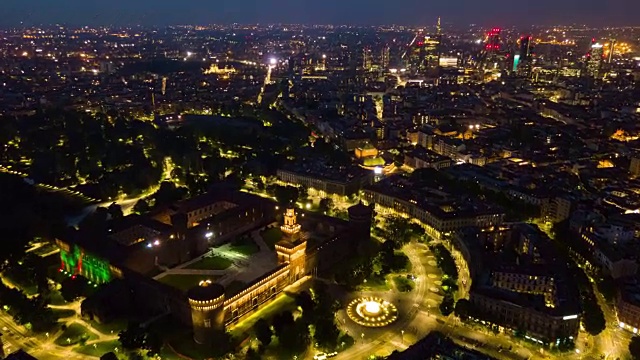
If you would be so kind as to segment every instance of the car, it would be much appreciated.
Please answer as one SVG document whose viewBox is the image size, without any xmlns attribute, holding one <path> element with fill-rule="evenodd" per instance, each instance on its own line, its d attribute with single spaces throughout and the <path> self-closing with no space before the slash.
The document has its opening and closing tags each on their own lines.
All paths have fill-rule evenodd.
<svg viewBox="0 0 640 360">
<path fill-rule="evenodd" d="M 338 352 L 332 352 L 330 353 L 319 353 L 314 356 L 314 360 L 324 360 L 337 356 Z"/>
</svg>

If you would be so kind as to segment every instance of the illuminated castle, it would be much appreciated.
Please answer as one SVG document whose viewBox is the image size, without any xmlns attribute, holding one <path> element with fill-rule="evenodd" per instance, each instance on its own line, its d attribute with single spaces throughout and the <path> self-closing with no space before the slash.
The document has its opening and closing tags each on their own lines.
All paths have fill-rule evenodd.
<svg viewBox="0 0 640 360">
<path fill-rule="evenodd" d="M 82 306 L 83 316 L 108 321 L 121 312 L 127 314 L 142 309 L 153 314 L 168 313 L 182 325 L 192 327 L 195 342 L 202 344 L 216 342 L 221 331 L 240 322 L 248 316 L 271 302 L 289 286 L 309 275 L 313 276 L 331 269 L 335 264 L 356 252 L 361 241 L 367 241 L 370 236 L 371 209 L 361 205 L 349 210 L 349 221 L 311 213 L 301 215 L 291 208 L 285 210 L 280 228 L 282 234 L 273 251 L 267 247 L 252 255 L 257 262 L 249 261 L 235 264 L 235 268 L 220 282 L 203 274 L 203 279 L 197 286 L 187 289 L 164 282 L 163 278 L 168 272 L 157 274 L 159 265 L 171 268 L 202 256 L 211 245 L 219 244 L 222 237 L 241 236 L 257 228 L 269 230 L 265 225 L 273 222 L 277 208 L 273 202 L 257 196 L 220 190 L 199 196 L 153 216 L 133 215 L 109 223 L 109 231 L 102 234 L 90 231 L 72 230 L 62 238 L 55 239 L 60 251 L 61 271 L 70 276 L 83 276 L 94 284 L 114 283 L 100 288 L 99 292 Z M 304 225 L 297 222 L 304 218 Z"/>
<path fill-rule="evenodd" d="M 306 239 L 302 238 L 300 233 L 301 229 L 301 225 L 297 223 L 297 218 L 294 208 L 286 209 L 284 220 L 284 224 L 280 227 L 284 234 L 283 239 L 275 245 L 279 264 L 289 264 L 289 276 L 292 283 L 303 277 L 305 273 L 306 249 L 307 244 Z"/>
<path fill-rule="evenodd" d="M 218 284 L 213 283 L 209 280 L 205 280 L 200 282 L 198 286 L 191 289 L 188 293 L 188 299 L 191 310 L 194 338 L 195 343 L 203 344 L 209 341 L 215 337 L 216 333 L 224 332 L 225 327 L 224 318 L 224 299 L 225 301 L 224 287 Z"/>
<path fill-rule="evenodd" d="M 304 277 L 306 261 L 306 241 L 301 236 L 301 225 L 297 223 L 297 217 L 294 209 L 287 209 L 284 216 L 284 223 L 281 227 L 283 238 L 275 245 L 278 259 L 278 267 L 272 271 L 265 274 L 239 293 L 231 298 L 225 299 L 225 289 L 222 285 L 207 281 L 203 281 L 197 286 L 188 291 L 188 296 L 194 334 L 194 341 L 201 344 L 215 341 L 216 335 L 225 330 L 225 325 L 233 323 L 243 316 L 251 312 L 260 306 L 270 301 L 287 286 Z"/>
</svg>

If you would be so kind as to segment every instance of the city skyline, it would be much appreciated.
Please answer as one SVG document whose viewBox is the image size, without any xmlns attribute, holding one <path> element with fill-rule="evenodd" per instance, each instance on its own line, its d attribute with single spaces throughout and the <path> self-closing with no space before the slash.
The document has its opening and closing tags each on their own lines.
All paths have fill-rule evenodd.
<svg viewBox="0 0 640 360">
<path fill-rule="evenodd" d="M 521 3 L 503 0 L 476 2 L 468 0 L 460 0 L 426 5 L 417 0 L 402 0 L 394 2 L 393 6 L 380 0 L 371 1 L 355 0 L 347 3 L 334 0 L 319 2 L 281 0 L 262 2 L 255 0 L 221 1 L 214 4 L 203 4 L 193 0 L 178 2 L 141 0 L 134 3 L 117 0 L 107 3 L 90 3 L 74 0 L 52 3 L 42 0 L 19 1 L 9 0 L 0 5 L 0 10 L 4 15 L 0 21 L 1 27 L 49 25 L 59 23 L 75 26 L 134 25 L 161 26 L 183 24 L 276 23 L 372 25 L 394 24 L 422 26 L 432 24 L 438 16 L 442 17 L 445 24 L 452 24 L 459 27 L 469 24 L 488 25 L 497 24 L 526 26 L 531 25 L 568 24 L 577 23 L 598 26 L 632 26 L 638 23 L 633 14 L 640 10 L 640 3 L 624 0 L 615 0 L 608 2 L 606 7 L 598 6 L 599 2 L 592 0 L 586 2 L 541 0 L 534 3 Z M 425 11 L 415 11 L 421 8 Z"/>
</svg>

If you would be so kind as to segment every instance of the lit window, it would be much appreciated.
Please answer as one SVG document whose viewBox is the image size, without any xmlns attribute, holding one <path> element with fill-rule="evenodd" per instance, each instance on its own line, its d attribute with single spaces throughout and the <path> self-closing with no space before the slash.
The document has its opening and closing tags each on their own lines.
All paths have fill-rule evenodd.
<svg viewBox="0 0 640 360">
<path fill-rule="evenodd" d="M 211 326 L 211 320 L 209 319 L 205 319 L 204 322 L 204 327 L 206 328 L 210 328 Z"/>
</svg>

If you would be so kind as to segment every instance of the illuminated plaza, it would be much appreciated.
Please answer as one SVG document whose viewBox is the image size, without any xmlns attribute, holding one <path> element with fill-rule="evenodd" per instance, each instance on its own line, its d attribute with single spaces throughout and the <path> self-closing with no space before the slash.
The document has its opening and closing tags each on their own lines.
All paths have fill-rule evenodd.
<svg viewBox="0 0 640 360">
<path fill-rule="evenodd" d="M 351 301 L 347 307 L 347 314 L 350 319 L 361 326 L 370 327 L 384 327 L 396 321 L 398 317 L 398 311 L 396 306 L 385 300 L 375 297 L 362 297 Z"/>
</svg>

